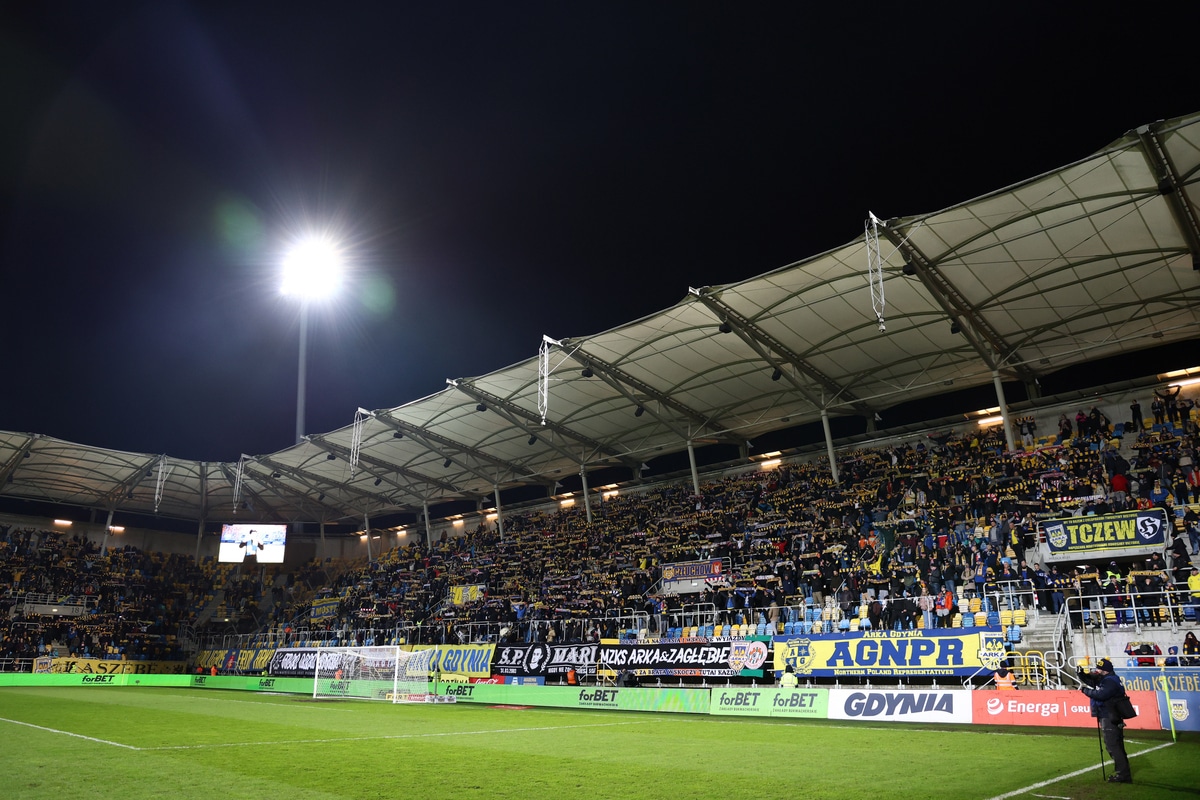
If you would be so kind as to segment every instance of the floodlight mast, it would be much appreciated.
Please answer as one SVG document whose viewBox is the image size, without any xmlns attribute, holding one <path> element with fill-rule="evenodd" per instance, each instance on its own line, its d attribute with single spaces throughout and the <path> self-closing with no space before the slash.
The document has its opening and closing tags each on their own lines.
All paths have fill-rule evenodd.
<svg viewBox="0 0 1200 800">
<path fill-rule="evenodd" d="M 342 256 L 336 245 L 327 238 L 314 236 L 300 241 L 292 248 L 284 259 L 281 289 L 283 294 L 298 297 L 300 301 L 298 371 L 296 407 L 296 425 L 295 440 L 297 444 L 303 441 L 305 433 L 308 313 L 310 302 L 326 298 L 334 294 L 340 285 L 342 272 Z"/>
</svg>

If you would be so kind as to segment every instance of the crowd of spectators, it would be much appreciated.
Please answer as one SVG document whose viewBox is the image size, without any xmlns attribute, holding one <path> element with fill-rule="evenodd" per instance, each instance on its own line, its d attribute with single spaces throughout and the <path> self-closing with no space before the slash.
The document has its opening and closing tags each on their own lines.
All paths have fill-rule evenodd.
<svg viewBox="0 0 1200 800">
<path fill-rule="evenodd" d="M 200 565 L 190 556 L 146 552 L 128 546 L 101 551 L 101 547 L 85 537 L 57 532 L 0 525 L 0 661 L 23 663 L 40 656 L 140 660 L 182 660 L 178 631 L 181 625 L 194 622 L 203 603 L 210 599 L 217 576 L 212 564 Z M 42 602 L 30 607 L 29 599 L 41 597 L 82 614 L 52 614 Z"/>
<path fill-rule="evenodd" d="M 1096 407 L 1077 414 L 1075 423 L 1062 414 L 1058 436 L 1035 439 L 1033 418 L 1019 420 L 1025 443 L 1016 452 L 1007 452 L 999 428 L 931 435 L 921 442 L 846 453 L 839 460 L 840 483 L 833 483 L 825 463 L 789 464 L 705 483 L 697 497 L 690 486 L 670 486 L 609 499 L 595 507 L 591 524 L 580 507 L 505 515 L 503 535 L 489 526 L 437 541 L 431 548 L 415 541 L 347 571 L 321 594 L 340 601 L 316 635 L 343 642 L 410 640 L 452 642 L 481 637 L 522 641 L 586 641 L 644 625 L 650 634 L 697 623 L 784 622 L 807 600 L 834 607 L 834 620 L 865 606 L 874 627 L 950 626 L 963 596 L 992 596 L 1011 608 L 1035 607 L 1058 613 L 1075 590 L 1143 595 L 1144 605 L 1178 580 L 1186 584 L 1189 554 L 1181 538 L 1173 539 L 1173 564 L 1125 565 L 1119 579 L 1104 581 L 1091 565 L 1078 570 L 1041 565 L 1025 558 L 1041 519 L 1175 504 L 1189 499 L 1181 488 L 1196 478 L 1190 458 L 1199 442 L 1189 416 L 1177 413 L 1175 425 L 1116 425 Z M 662 564 L 715 559 L 727 564 L 723 579 L 689 595 L 659 591 Z M 304 604 L 281 610 L 281 619 L 304 620 Z M 1197 550 L 1195 514 L 1189 511 L 1193 555 Z M 1144 621 L 1158 622 L 1157 610 Z"/>
<path fill-rule="evenodd" d="M 1170 586 L 1173 569 L 1185 573 L 1200 541 L 1195 513 L 1185 520 L 1192 549 L 1173 539 L 1170 564 L 1126 565 L 1115 575 L 1044 567 L 1028 556 L 1040 519 L 1200 501 L 1192 457 L 1199 442 L 1186 400 L 1174 396 L 1172 419 L 1163 398 L 1163 423 L 1114 423 L 1098 408 L 1059 418 L 1058 436 L 1037 438 L 1033 417 L 1018 419 L 1021 448 L 1007 452 L 1000 427 L 948 431 L 892 446 L 841 453 L 835 483 L 825 462 L 788 463 L 706 482 L 697 496 L 691 486 L 670 485 L 610 496 L 594 506 L 591 523 L 582 507 L 505 514 L 502 526 L 482 526 L 432 543 L 408 542 L 366 562 L 307 564 L 271 596 L 269 633 L 287 632 L 339 643 L 450 642 L 480 639 L 518 641 L 593 641 L 642 627 L 655 634 L 686 624 L 786 623 L 808 602 L 831 609 L 834 620 L 865 610 L 872 627 L 952 626 L 962 597 L 993 596 L 1011 608 L 1034 607 L 1058 613 L 1074 587 L 1111 596 L 1114 606 L 1137 592 L 1155 593 Z M 0 534 L 0 659 L 58 655 L 166 659 L 179 658 L 176 630 L 193 621 L 220 582 L 229 606 L 242 610 L 258 607 L 262 586 L 254 581 L 232 579 L 213 562 L 122 547 L 103 553 L 84 537 L 3 527 Z M 721 576 L 688 593 L 665 591 L 660 581 L 664 563 L 721 561 Z M 79 617 L 24 617 L 20 598 L 31 592 L 92 598 L 90 613 Z M 1138 622 L 1162 623 L 1155 610 Z"/>
</svg>

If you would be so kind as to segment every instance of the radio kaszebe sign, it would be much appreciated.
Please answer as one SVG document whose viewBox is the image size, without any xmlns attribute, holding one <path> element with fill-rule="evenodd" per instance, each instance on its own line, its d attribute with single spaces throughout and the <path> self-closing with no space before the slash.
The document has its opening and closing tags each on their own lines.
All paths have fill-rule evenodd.
<svg viewBox="0 0 1200 800">
<path fill-rule="evenodd" d="M 790 664 L 800 677 L 948 676 L 966 676 L 989 673 L 998 669 L 1006 654 L 1002 630 L 995 628 L 894 631 L 878 631 L 774 637 L 774 666 L 778 672 Z"/>
<path fill-rule="evenodd" d="M 1161 507 L 1101 515 L 1061 518 L 1045 522 L 1043 528 L 1049 548 L 1052 553 L 1088 553 L 1123 550 L 1164 545 L 1168 524 L 1165 511 Z"/>
</svg>

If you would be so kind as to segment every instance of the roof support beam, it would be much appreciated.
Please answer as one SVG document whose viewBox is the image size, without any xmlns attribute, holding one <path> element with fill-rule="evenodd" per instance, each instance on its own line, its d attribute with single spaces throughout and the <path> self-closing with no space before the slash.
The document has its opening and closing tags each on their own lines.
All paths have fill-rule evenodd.
<svg viewBox="0 0 1200 800">
<path fill-rule="evenodd" d="M 589 448 L 593 454 L 601 453 L 628 465 L 632 460 L 618 450 L 581 434 L 560 423 L 548 420 L 544 424 L 538 415 L 523 408 L 510 401 L 482 390 L 464 380 L 447 379 L 448 384 L 498 413 L 503 412 L 506 418 L 517 427 L 524 429 L 529 425 L 547 429 L 565 438 L 579 443 Z M 581 457 L 562 448 L 547 437 L 546 444 L 562 455 L 583 465 L 590 460 L 586 457 Z"/>
<path fill-rule="evenodd" d="M 28 457 L 33 444 L 36 440 L 36 435 L 31 435 L 21 447 L 15 451 L 11 459 L 0 468 L 0 485 L 6 483 L 15 472 L 17 467 L 21 461 Z"/>
<path fill-rule="evenodd" d="M 156 464 L 160 456 L 150 456 L 144 465 L 135 468 L 126 478 L 111 489 L 103 498 L 106 507 L 110 505 L 119 506 L 122 500 L 126 499 L 135 486 L 147 477 L 146 472 Z"/>
<path fill-rule="evenodd" d="M 389 472 L 402 475 L 415 482 L 420 482 L 440 489 L 450 494 L 455 494 L 474 499 L 484 495 L 477 495 L 461 490 L 454 484 L 419 473 L 402 466 L 378 459 L 360 452 L 358 458 L 359 464 L 364 464 L 372 468 L 367 473 L 419 500 L 425 498 L 408 485 L 400 483 L 389 477 Z M 310 443 L 327 452 L 332 453 L 349 462 L 351 458 L 350 449 L 330 442 L 320 435 L 311 435 L 307 437 Z"/>
<path fill-rule="evenodd" d="M 535 477 L 534 471 L 521 465 L 496 457 L 458 441 L 428 431 L 423 428 L 393 417 L 389 411 L 371 412 L 375 418 L 393 430 L 409 436 L 426 448 L 444 458 L 450 457 L 457 463 L 478 476 L 494 483 L 497 477 L 484 475 L 451 455 L 434 446 L 435 444 L 454 452 L 468 455 L 506 471 L 516 479 Z"/>
<path fill-rule="evenodd" d="M 1022 381 L 1032 382 L 1037 376 L 1022 360 L 1014 347 L 1007 342 L 994 327 L 973 308 L 962 293 L 941 273 L 936 262 L 928 257 L 898 230 L 892 228 L 889 221 L 881 221 L 878 228 L 885 236 L 904 256 L 908 266 L 937 304 L 943 308 L 951 322 L 968 341 L 984 363 L 993 371 L 1003 368 L 1013 370 Z"/>
<path fill-rule="evenodd" d="M 1200 223 L 1193 208 L 1183 197 L 1184 184 L 1174 164 L 1165 150 L 1156 132 L 1147 125 L 1136 129 L 1142 152 L 1157 178 L 1159 191 L 1169 207 L 1176 224 L 1191 253 L 1193 269 L 1200 270 Z"/>
<path fill-rule="evenodd" d="M 731 327 L 740 338 L 774 368 L 780 371 L 790 384 L 816 408 L 824 408 L 827 402 L 815 396 L 796 378 L 795 371 L 803 374 L 821 386 L 833 396 L 829 399 L 841 398 L 859 413 L 865 415 L 873 415 L 874 409 L 857 398 L 848 388 L 841 385 L 808 361 L 716 296 L 708 286 L 697 289 L 688 289 L 694 296 Z M 784 370 L 783 366 L 792 366 L 795 372 Z"/>
<path fill-rule="evenodd" d="M 673 420 L 645 406 L 640 398 L 647 398 L 658 402 L 661 406 L 695 422 L 702 429 L 706 429 L 720 438 L 727 438 L 732 444 L 742 441 L 730 434 L 725 427 L 711 417 L 684 404 L 647 383 L 634 377 L 620 368 L 588 353 L 582 345 L 572 346 L 572 341 L 568 339 L 556 343 L 565 354 L 599 374 L 602 379 L 637 406 L 643 408 L 661 423 L 684 440 L 693 439 L 698 432 L 690 433 L 678 427 Z"/>
<path fill-rule="evenodd" d="M 323 494 L 331 489 L 335 489 L 366 501 L 364 508 L 369 508 L 371 503 L 375 503 L 382 507 L 386 507 L 386 503 L 380 502 L 386 499 L 346 483 L 333 483 L 304 469 L 281 464 L 268 456 L 258 456 L 246 462 L 251 465 L 255 463 L 268 467 L 273 471 L 289 475 L 303 483 L 312 491 Z M 263 482 L 268 482 L 262 476 L 255 474 L 254 478 Z"/>
<path fill-rule="evenodd" d="M 244 479 L 242 485 L 242 490 L 251 496 L 256 505 L 260 505 L 275 519 L 286 519 L 265 496 L 246 485 Z M 254 476 L 259 482 L 269 486 L 282 496 L 293 495 L 297 493 L 279 484 Z M 231 486 L 236 485 L 236 476 L 232 475 L 227 462 L 219 462 L 218 468 Z M 243 479 L 246 475 L 243 470 Z"/>
</svg>

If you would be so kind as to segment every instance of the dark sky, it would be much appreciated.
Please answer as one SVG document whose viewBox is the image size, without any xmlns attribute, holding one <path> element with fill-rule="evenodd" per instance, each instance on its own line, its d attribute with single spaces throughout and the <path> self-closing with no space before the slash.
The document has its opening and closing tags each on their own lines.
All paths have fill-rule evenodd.
<svg viewBox="0 0 1200 800">
<path fill-rule="evenodd" d="M 288 240 L 310 226 L 336 229 L 346 241 L 354 272 L 335 306 L 314 312 L 310 323 L 309 432 L 349 425 L 356 408 L 394 407 L 444 389 L 444 378 L 481 375 L 535 355 L 543 333 L 558 338 L 597 333 L 677 303 L 689 287 L 739 281 L 853 240 L 868 209 L 885 218 L 935 211 L 1082 158 L 1141 124 L 1200 110 L 1194 54 L 1170 44 L 1169 18 L 1133 12 L 1118 19 L 1055 4 L 949 5 L 937 12 L 908 5 L 678 2 L 437 3 L 51 2 L 8 4 L 0 15 L 0 297 L 4 322 L 0 430 L 36 432 L 85 444 L 204 460 L 229 460 L 288 447 L 294 432 L 298 309 L 278 292 L 278 267 Z"/>
</svg>

